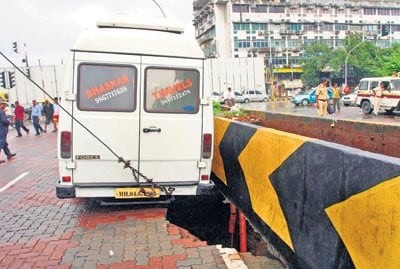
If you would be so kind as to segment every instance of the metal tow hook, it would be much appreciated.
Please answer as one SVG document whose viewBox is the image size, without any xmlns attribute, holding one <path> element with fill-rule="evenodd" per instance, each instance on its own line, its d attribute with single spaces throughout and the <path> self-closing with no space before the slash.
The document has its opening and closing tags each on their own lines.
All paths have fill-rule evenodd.
<svg viewBox="0 0 400 269">
<path fill-rule="evenodd" d="M 161 132 L 161 128 L 158 128 L 154 126 L 151 126 L 147 128 L 143 128 L 143 132 L 145 133 L 154 132 L 159 132 L 159 133 Z"/>
<path fill-rule="evenodd" d="M 162 189 L 166 194 L 167 195 L 171 195 L 175 190 L 175 188 L 171 187 L 165 188 L 167 187 L 162 187 Z"/>
<path fill-rule="evenodd" d="M 153 186 L 151 191 L 146 191 L 144 187 L 141 187 L 139 192 L 142 193 L 143 193 L 144 196 L 147 197 L 151 198 L 155 196 L 156 193 Z"/>
</svg>

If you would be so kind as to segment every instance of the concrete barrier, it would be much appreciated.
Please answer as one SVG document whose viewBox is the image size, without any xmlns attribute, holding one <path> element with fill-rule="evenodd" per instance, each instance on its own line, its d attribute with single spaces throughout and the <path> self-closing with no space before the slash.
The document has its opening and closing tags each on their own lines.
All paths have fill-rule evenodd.
<svg viewBox="0 0 400 269">
<path fill-rule="evenodd" d="M 372 153 L 341 145 L 222 118 L 215 118 L 215 145 L 212 178 L 223 194 L 241 210 L 257 230 L 298 267 L 307 268 L 400 268 L 400 255 L 398 255 L 398 246 L 400 239 L 400 159 Z"/>
</svg>

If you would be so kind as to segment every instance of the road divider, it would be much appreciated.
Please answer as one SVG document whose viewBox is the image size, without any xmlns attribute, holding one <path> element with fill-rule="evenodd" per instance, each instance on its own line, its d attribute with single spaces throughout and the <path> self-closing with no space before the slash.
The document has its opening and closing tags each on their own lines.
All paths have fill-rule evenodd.
<svg viewBox="0 0 400 269">
<path fill-rule="evenodd" d="M 373 153 L 337 144 L 223 118 L 215 118 L 215 145 L 212 178 L 223 194 L 243 212 L 251 223 L 270 243 L 299 268 L 400 268 L 400 258 L 397 252 L 400 239 L 400 210 L 398 204 L 400 193 L 400 159 Z"/>
</svg>

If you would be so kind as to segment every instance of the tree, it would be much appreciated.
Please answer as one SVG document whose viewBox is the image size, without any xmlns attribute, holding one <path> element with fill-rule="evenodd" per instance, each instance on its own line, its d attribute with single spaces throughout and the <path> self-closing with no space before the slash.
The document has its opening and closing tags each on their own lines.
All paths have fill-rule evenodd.
<svg viewBox="0 0 400 269">
<path fill-rule="evenodd" d="M 312 87 L 319 84 L 320 80 L 320 73 L 325 69 L 330 66 L 326 63 L 328 63 L 331 56 L 329 48 L 326 43 L 313 43 L 312 45 L 305 48 L 305 55 L 303 61 L 303 73 L 301 77 L 303 84 L 308 87 Z"/>
<path fill-rule="evenodd" d="M 365 40 L 363 36 L 355 33 L 348 36 L 344 41 L 345 47 L 333 50 L 329 49 L 327 45 L 323 43 L 317 43 L 305 48 L 305 54 L 303 62 L 303 68 L 304 72 L 302 76 L 303 84 L 309 87 L 317 85 L 324 71 L 329 71 L 333 79 L 337 81 L 343 81 L 344 77 L 344 69 L 346 57 L 348 56 L 347 67 L 347 73 L 349 80 L 354 87 L 362 77 L 373 76 L 379 76 L 391 74 L 394 71 L 400 71 L 400 44 L 389 49 L 379 49 L 376 45 L 374 40 Z"/>
<path fill-rule="evenodd" d="M 381 76 L 385 76 L 390 75 L 394 72 L 400 72 L 400 44 L 394 44 L 392 47 L 384 49 L 381 50 L 377 57 L 378 60 L 380 64 L 379 69 L 375 72 Z"/>
</svg>

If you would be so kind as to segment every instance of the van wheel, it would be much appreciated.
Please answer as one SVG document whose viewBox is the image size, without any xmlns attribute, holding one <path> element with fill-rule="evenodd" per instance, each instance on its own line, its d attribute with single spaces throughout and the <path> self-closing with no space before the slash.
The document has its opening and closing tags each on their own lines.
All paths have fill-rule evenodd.
<svg viewBox="0 0 400 269">
<path fill-rule="evenodd" d="M 246 98 L 245 100 L 244 98 L 244 103 L 249 103 L 250 100 Z"/>
<path fill-rule="evenodd" d="M 361 106 L 362 112 L 367 115 L 370 114 L 371 114 L 372 110 L 373 110 L 371 105 L 369 101 L 368 100 L 364 100 L 363 102 L 362 100 Z"/>
<path fill-rule="evenodd" d="M 263 102 L 267 102 L 268 100 L 268 98 L 264 98 L 263 101 Z"/>
</svg>

